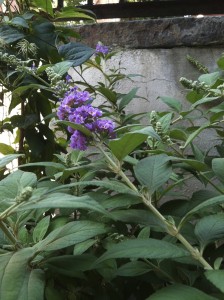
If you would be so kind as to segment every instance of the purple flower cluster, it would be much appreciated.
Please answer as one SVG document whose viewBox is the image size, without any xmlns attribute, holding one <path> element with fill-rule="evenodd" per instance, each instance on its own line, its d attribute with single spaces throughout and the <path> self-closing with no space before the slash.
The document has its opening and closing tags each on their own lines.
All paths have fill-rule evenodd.
<svg viewBox="0 0 224 300">
<path fill-rule="evenodd" d="M 107 55 L 109 52 L 109 48 L 101 43 L 99 42 L 96 46 L 96 53 L 102 53 L 103 55 Z"/>
<path fill-rule="evenodd" d="M 110 120 L 104 119 L 100 119 L 102 116 L 102 111 L 97 108 L 93 107 L 90 103 L 92 100 L 89 93 L 85 91 L 79 91 L 77 87 L 72 87 L 69 91 L 65 93 L 64 97 L 61 101 L 59 108 L 58 107 L 57 115 L 60 120 L 64 120 L 69 121 L 75 124 L 79 124 L 83 126 L 93 133 L 96 133 L 104 137 L 112 138 L 115 137 L 114 130 L 114 123 Z M 71 139 L 70 145 L 72 149 L 87 150 L 88 142 L 92 139 L 84 134 L 84 133 L 69 126 L 68 131 L 72 134 Z"/>
</svg>

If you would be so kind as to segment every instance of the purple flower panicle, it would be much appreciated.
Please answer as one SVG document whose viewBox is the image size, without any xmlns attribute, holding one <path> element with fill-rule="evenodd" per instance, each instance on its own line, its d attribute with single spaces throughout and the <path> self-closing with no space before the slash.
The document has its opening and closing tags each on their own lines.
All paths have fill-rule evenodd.
<svg viewBox="0 0 224 300">
<path fill-rule="evenodd" d="M 66 120 L 71 122 L 75 124 L 79 124 L 83 126 L 92 132 L 99 134 L 103 137 L 113 138 L 115 137 L 114 130 L 114 123 L 110 120 L 104 119 L 100 119 L 102 116 L 102 111 L 97 108 L 93 107 L 90 103 L 92 100 L 89 93 L 85 91 L 79 91 L 77 87 L 72 87 L 69 91 L 65 93 L 64 97 L 61 101 L 60 105 L 57 112 L 57 115 L 60 120 Z M 70 145 L 72 149 L 86 150 L 89 142 L 91 141 L 92 137 L 88 137 L 80 131 L 68 126 L 68 130 L 71 134 Z"/>
</svg>

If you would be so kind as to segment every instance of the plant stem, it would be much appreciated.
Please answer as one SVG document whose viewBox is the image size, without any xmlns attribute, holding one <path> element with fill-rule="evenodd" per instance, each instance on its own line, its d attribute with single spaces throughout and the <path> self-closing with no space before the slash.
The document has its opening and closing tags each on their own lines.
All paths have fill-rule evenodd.
<svg viewBox="0 0 224 300">
<path fill-rule="evenodd" d="M 185 247 L 190 253 L 194 259 L 198 260 L 202 265 L 205 269 L 213 270 L 211 269 L 213 269 L 209 263 L 204 259 L 198 249 L 193 247 L 179 232 L 175 225 L 170 223 L 154 206 L 151 202 L 151 198 L 149 196 L 147 197 L 138 190 L 126 175 L 121 169 L 120 165 L 117 165 L 104 150 L 101 146 L 102 145 L 98 145 L 98 147 L 102 153 L 103 153 L 109 164 L 112 170 L 122 178 L 132 190 L 139 194 L 139 195 L 142 199 L 143 202 L 156 217 L 165 225 L 166 231 L 169 235 L 176 237 Z"/>
<path fill-rule="evenodd" d="M 7 227 L 3 221 L 1 219 L 0 222 L 0 228 L 2 231 L 6 236 L 12 243 L 15 247 L 17 249 L 22 248 L 19 245 L 19 243 L 16 238 L 12 233 Z"/>
<path fill-rule="evenodd" d="M 219 193 L 224 194 L 224 191 L 222 190 L 211 181 L 207 176 L 200 172 L 200 174 L 199 172 L 200 176 L 202 176 L 210 185 L 216 189 Z"/>
</svg>

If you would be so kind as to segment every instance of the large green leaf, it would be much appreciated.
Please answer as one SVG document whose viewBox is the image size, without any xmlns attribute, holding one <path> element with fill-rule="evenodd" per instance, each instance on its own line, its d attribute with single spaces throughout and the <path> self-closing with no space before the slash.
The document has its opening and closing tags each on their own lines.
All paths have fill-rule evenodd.
<svg viewBox="0 0 224 300">
<path fill-rule="evenodd" d="M 158 259 L 162 259 L 182 257 L 191 255 L 190 253 L 179 247 L 175 245 L 168 242 L 161 240 L 153 239 L 138 239 L 126 240 L 121 242 L 117 244 L 113 244 L 97 261 L 96 263 L 99 263 L 105 260 L 113 258 L 139 258 Z"/>
<path fill-rule="evenodd" d="M 195 234 L 197 237 L 199 241 L 202 248 L 203 248 L 211 242 L 219 240 L 223 238 L 224 236 L 224 214 L 218 214 L 216 215 L 212 215 L 204 217 L 198 221 L 195 227 Z"/>
<path fill-rule="evenodd" d="M 101 234 L 108 232 L 110 230 L 103 224 L 90 221 L 76 221 L 65 224 L 63 227 L 58 228 L 53 231 L 43 240 L 34 246 L 37 251 L 53 251 L 61 249 L 84 241 Z"/>
<path fill-rule="evenodd" d="M 22 154 L 10 154 L 8 155 L 7 155 L 2 158 L 0 158 L 0 169 L 4 167 L 15 159 L 16 159 L 20 157 L 24 155 Z"/>
<path fill-rule="evenodd" d="M 59 54 L 66 60 L 68 61 L 72 61 L 73 63 L 73 67 L 79 66 L 80 65 L 90 58 L 95 52 L 95 50 L 91 48 L 80 43 L 78 43 L 70 42 L 70 43 L 63 45 L 59 46 L 58 49 Z"/>
<path fill-rule="evenodd" d="M 224 292 L 224 284 L 223 286 L 224 278 L 224 270 L 208 270 L 210 271 L 206 271 L 205 274 L 206 278 L 215 285 L 218 289 L 222 291 L 223 294 Z"/>
<path fill-rule="evenodd" d="M 41 18 L 36 18 L 31 24 L 32 28 L 31 33 L 29 36 L 29 41 L 34 43 L 37 45 L 38 49 L 38 53 L 40 57 L 45 59 L 51 63 L 56 63 L 60 61 L 61 61 L 60 55 L 59 55 L 56 47 L 57 35 L 55 31 L 55 27 L 53 23 L 45 19 Z"/>
<path fill-rule="evenodd" d="M 138 180 L 142 185 L 147 187 L 151 193 L 152 193 L 169 179 L 172 173 L 172 170 L 170 161 L 170 157 L 164 154 L 160 154 L 162 155 L 156 155 L 145 158 L 138 162 L 138 163 L 134 168 L 135 175 Z"/>
<path fill-rule="evenodd" d="M 0 28 L 0 35 L 1 39 L 3 39 L 5 43 L 9 44 L 19 40 L 20 39 L 24 38 L 24 34 L 16 28 L 12 26 L 6 25 L 1 25 Z"/>
<path fill-rule="evenodd" d="M 30 299 L 35 300 L 43 300 L 44 298 L 45 279 L 45 275 L 43 270 L 39 269 L 32 269 L 29 275 L 28 285 L 27 283 L 28 289 L 27 298 L 21 298 L 21 300 L 28 300 Z"/>
<path fill-rule="evenodd" d="M 0 199 L 3 200 L 9 198 L 9 199 L 13 199 L 18 195 L 20 194 L 23 189 L 24 188 L 30 186 L 30 187 L 34 187 L 35 186 L 37 182 L 37 178 L 35 174 L 30 172 L 24 172 L 19 170 L 9 175 L 4 179 L 0 182 Z"/>
<path fill-rule="evenodd" d="M 224 182 L 224 158 L 214 158 L 212 161 L 212 168 L 214 172 L 218 178 L 223 184 Z"/>
<path fill-rule="evenodd" d="M 190 300 L 188 299 L 197 300 L 214 300 L 217 298 L 212 297 L 197 289 L 192 287 L 179 284 L 176 284 L 169 286 L 157 291 L 157 292 L 146 299 L 147 300 L 165 300 L 163 299 L 172 300 Z"/>
<path fill-rule="evenodd" d="M 82 209 L 86 210 L 95 211 L 108 215 L 107 211 L 97 202 L 92 198 L 87 195 L 78 197 L 75 196 L 62 193 L 53 193 L 38 197 L 34 196 L 30 198 L 29 202 L 24 204 L 18 208 L 18 211 L 29 210 L 43 208 L 63 208 Z"/>
<path fill-rule="evenodd" d="M 149 126 L 148 127 L 128 133 L 124 134 L 121 138 L 117 139 L 114 139 L 109 142 L 109 146 L 113 154 L 120 160 L 121 160 L 134 150 L 141 144 L 150 136 L 158 140 L 160 139 L 156 132 L 154 131 L 153 127 Z"/>
<path fill-rule="evenodd" d="M 43 271 L 31 271 L 28 266 L 28 262 L 34 254 L 34 248 L 25 248 L 16 252 L 0 256 L 1 265 L 0 274 L 0 299 L 5 300 L 30 300 L 28 299 L 43 300 L 43 290 L 44 286 L 43 281 L 43 274 L 39 275 Z M 38 290 L 33 286 L 34 285 L 38 286 Z"/>
</svg>

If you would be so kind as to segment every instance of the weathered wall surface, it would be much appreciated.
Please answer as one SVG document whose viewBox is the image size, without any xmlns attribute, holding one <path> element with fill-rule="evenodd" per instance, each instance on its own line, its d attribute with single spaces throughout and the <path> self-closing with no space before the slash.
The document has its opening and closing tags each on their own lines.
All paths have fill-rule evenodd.
<svg viewBox="0 0 224 300">
<path fill-rule="evenodd" d="M 128 108 L 136 112 L 165 109 L 165 107 L 161 102 L 156 99 L 160 96 L 169 96 L 184 100 L 185 89 L 179 84 L 179 78 L 183 76 L 192 79 L 196 79 L 199 74 L 189 63 L 186 58 L 188 54 L 194 57 L 206 65 L 212 72 L 216 67 L 216 61 L 224 51 L 224 17 L 206 17 L 200 18 L 187 17 L 183 18 L 172 18 L 112 23 L 105 23 L 81 26 L 75 29 L 81 34 L 83 43 L 93 47 L 100 41 L 112 48 L 119 50 L 117 56 L 111 60 L 110 66 L 119 66 L 124 69 L 127 74 L 133 73 L 142 75 L 143 77 L 136 78 L 134 85 L 139 87 L 139 94 L 149 100 L 141 103 L 140 105 L 135 103 Z M 120 92 L 127 92 L 132 88 L 133 84 L 127 81 L 122 83 L 117 87 Z M 96 73 L 87 72 L 85 76 L 90 81 L 99 79 Z"/>
</svg>

